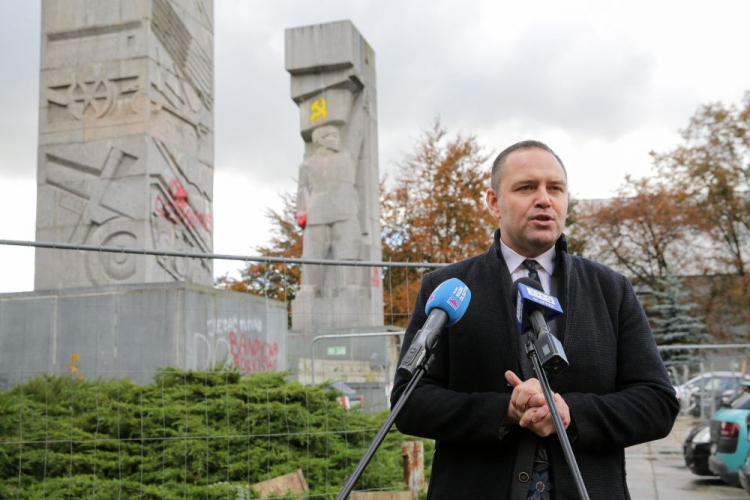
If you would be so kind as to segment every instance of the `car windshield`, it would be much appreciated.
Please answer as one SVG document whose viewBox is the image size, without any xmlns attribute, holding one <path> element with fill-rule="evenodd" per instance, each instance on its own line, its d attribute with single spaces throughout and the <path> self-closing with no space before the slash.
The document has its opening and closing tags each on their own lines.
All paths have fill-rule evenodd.
<svg viewBox="0 0 750 500">
<path fill-rule="evenodd" d="M 750 392 L 743 392 L 737 396 L 731 403 L 731 407 L 735 409 L 750 409 Z"/>
</svg>

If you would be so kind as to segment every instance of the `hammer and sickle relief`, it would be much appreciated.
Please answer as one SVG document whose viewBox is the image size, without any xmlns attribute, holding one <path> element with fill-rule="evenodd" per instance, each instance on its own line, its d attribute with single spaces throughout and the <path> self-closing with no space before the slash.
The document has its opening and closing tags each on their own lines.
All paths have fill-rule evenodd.
<svg viewBox="0 0 750 500">
<path fill-rule="evenodd" d="M 310 116 L 309 120 L 312 124 L 317 118 L 323 118 L 327 117 L 327 104 L 325 98 L 319 98 L 313 102 L 310 106 Z"/>
</svg>

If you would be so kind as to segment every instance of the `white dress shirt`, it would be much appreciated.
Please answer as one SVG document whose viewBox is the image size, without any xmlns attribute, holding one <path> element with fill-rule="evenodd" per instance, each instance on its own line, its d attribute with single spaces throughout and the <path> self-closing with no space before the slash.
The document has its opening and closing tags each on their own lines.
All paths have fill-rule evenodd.
<svg viewBox="0 0 750 500">
<path fill-rule="evenodd" d="M 551 286 L 550 282 L 552 274 L 554 273 L 556 252 L 554 245 L 550 250 L 532 259 L 537 261 L 539 265 L 537 271 L 543 288 L 546 294 L 551 294 Z M 529 276 L 528 271 L 522 263 L 529 258 L 519 254 L 506 245 L 501 241 L 501 251 L 511 276 L 513 283 L 520 278 Z"/>
</svg>

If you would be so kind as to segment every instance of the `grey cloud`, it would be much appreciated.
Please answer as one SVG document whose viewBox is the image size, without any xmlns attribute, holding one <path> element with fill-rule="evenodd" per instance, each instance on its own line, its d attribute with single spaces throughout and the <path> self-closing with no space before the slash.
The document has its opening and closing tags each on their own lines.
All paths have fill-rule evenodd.
<svg viewBox="0 0 750 500">
<path fill-rule="evenodd" d="M 380 161 L 382 170 L 411 145 L 410 141 L 440 112 L 443 105 L 440 95 L 451 83 L 446 81 L 444 54 L 452 49 L 450 40 L 437 34 L 427 35 L 434 30 L 442 32 L 455 22 L 468 25 L 468 21 L 444 15 L 449 2 L 435 2 L 430 10 L 410 3 L 372 3 L 329 2 L 314 5 L 277 3 L 272 10 L 262 10 L 263 3 L 242 4 L 238 9 L 224 9 L 217 3 L 217 24 L 225 21 L 216 37 L 217 59 L 217 168 L 235 169 L 252 162 L 259 167 L 250 174 L 259 182 L 271 182 L 296 177 L 304 146 L 299 135 L 298 110 L 289 97 L 289 76 L 284 69 L 284 28 L 350 18 L 376 51 L 378 70 L 378 114 L 380 130 Z"/>
<path fill-rule="evenodd" d="M 33 178 L 36 173 L 36 135 L 38 122 L 39 54 L 40 27 L 41 23 L 40 2 L 31 2 L 20 0 L 8 0 L 0 2 L 0 17 L 4 26 L 0 31 L 0 65 L 3 69 L 2 88 L 0 95 L 0 138 L 0 178 Z"/>
<path fill-rule="evenodd" d="M 506 45 L 496 46 L 481 3 L 469 3 L 459 8 L 454 2 L 351 2 L 343 0 L 317 3 L 308 2 L 226 1 L 215 2 L 216 168 L 248 173 L 256 182 L 284 186 L 296 176 L 303 149 L 296 106 L 289 97 L 289 77 L 284 68 L 284 28 L 350 18 L 377 52 L 381 169 L 389 168 L 438 113 L 452 130 L 477 131 L 515 120 L 541 123 L 594 137 L 611 138 L 632 129 L 651 112 L 651 57 L 620 43 L 599 39 L 585 23 L 565 25 L 537 22 Z M 39 2 L 8 0 L 0 2 L 0 18 L 18 29 L 0 30 L 2 67 L 14 67 L 14 77 L 5 79 L 1 108 L 9 111 L 0 116 L 0 141 L 4 153 L 0 165 L 0 175 L 34 175 L 38 98 Z M 496 13 L 498 31 L 509 21 Z"/>
<path fill-rule="evenodd" d="M 497 122 L 520 120 L 530 123 L 539 122 L 589 136 L 610 139 L 627 132 L 649 117 L 652 100 L 652 70 L 654 64 L 650 56 L 628 46 L 615 46 L 602 40 L 597 40 L 579 26 L 542 26 L 518 36 L 512 46 L 486 47 L 468 44 L 464 49 L 481 51 L 464 57 L 447 57 L 439 51 L 434 57 L 419 56 L 398 66 L 385 69 L 383 86 L 390 90 L 386 97 L 385 114 L 398 119 L 399 111 L 408 110 L 402 120 L 411 115 L 437 106 L 448 122 L 472 124 L 476 127 L 486 127 Z M 460 34 L 453 40 L 461 40 Z"/>
</svg>

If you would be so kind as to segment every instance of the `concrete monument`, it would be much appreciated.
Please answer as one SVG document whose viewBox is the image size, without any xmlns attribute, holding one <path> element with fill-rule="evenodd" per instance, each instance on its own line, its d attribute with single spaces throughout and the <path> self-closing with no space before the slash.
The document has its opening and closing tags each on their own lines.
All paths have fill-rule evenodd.
<svg viewBox="0 0 750 500">
<path fill-rule="evenodd" d="M 106 1 L 42 0 L 41 91 L 38 163 L 37 240 L 180 251 L 212 252 L 213 115 L 213 0 L 110 0 Z M 212 263 L 208 260 L 41 250 L 36 255 L 35 290 L 105 285 L 178 281 L 212 284 Z"/>
<path fill-rule="evenodd" d="M 91 380 L 101 377 L 114 378 L 125 377 L 140 383 L 150 382 L 160 367 L 174 366 L 195 370 L 212 370 L 223 362 L 231 363 L 243 374 L 286 370 L 287 310 L 285 303 L 256 296 L 187 283 L 146 284 L 101 286 L 102 287 L 0 294 L 0 390 L 6 390 L 15 384 L 41 374 L 70 375 Z"/>
<path fill-rule="evenodd" d="M 305 143 L 305 156 L 299 170 L 298 221 L 304 230 L 303 258 L 379 261 L 381 257 L 379 214 L 379 183 L 377 149 L 376 79 L 374 52 L 349 20 L 286 30 L 286 68 L 292 76 L 292 98 L 300 108 L 301 134 Z M 378 268 L 338 266 L 304 265 L 301 288 L 292 305 L 292 325 L 294 330 L 314 331 L 383 325 L 382 287 Z"/>
<path fill-rule="evenodd" d="M 175 251 L 212 252 L 213 114 L 213 0 L 43 0 L 40 126 L 38 158 L 37 240 L 54 242 L 116 246 Z M 213 288 L 211 260 L 72 250 L 37 250 L 35 292 L 0 295 L 0 389 L 43 373 L 66 374 L 79 378 L 126 377 L 139 382 L 149 382 L 162 366 L 206 370 L 228 361 L 245 374 L 286 369 L 287 307 L 279 301 Z"/>
<path fill-rule="evenodd" d="M 359 260 L 362 252 L 361 227 L 359 220 L 359 202 L 355 184 L 356 180 L 356 164 L 348 152 L 342 150 L 339 128 L 334 126 L 323 126 L 313 131 L 312 136 L 315 147 L 313 153 L 302 164 L 300 168 L 297 202 L 298 210 L 298 221 L 304 229 L 303 259 L 324 259 Z M 366 293 L 356 280 L 359 268 L 345 267 L 339 270 L 340 278 L 324 290 L 331 296 L 354 297 Z M 305 265 L 302 275 L 302 285 L 297 297 L 308 299 L 322 296 L 324 289 L 324 267 L 317 265 Z"/>
</svg>

